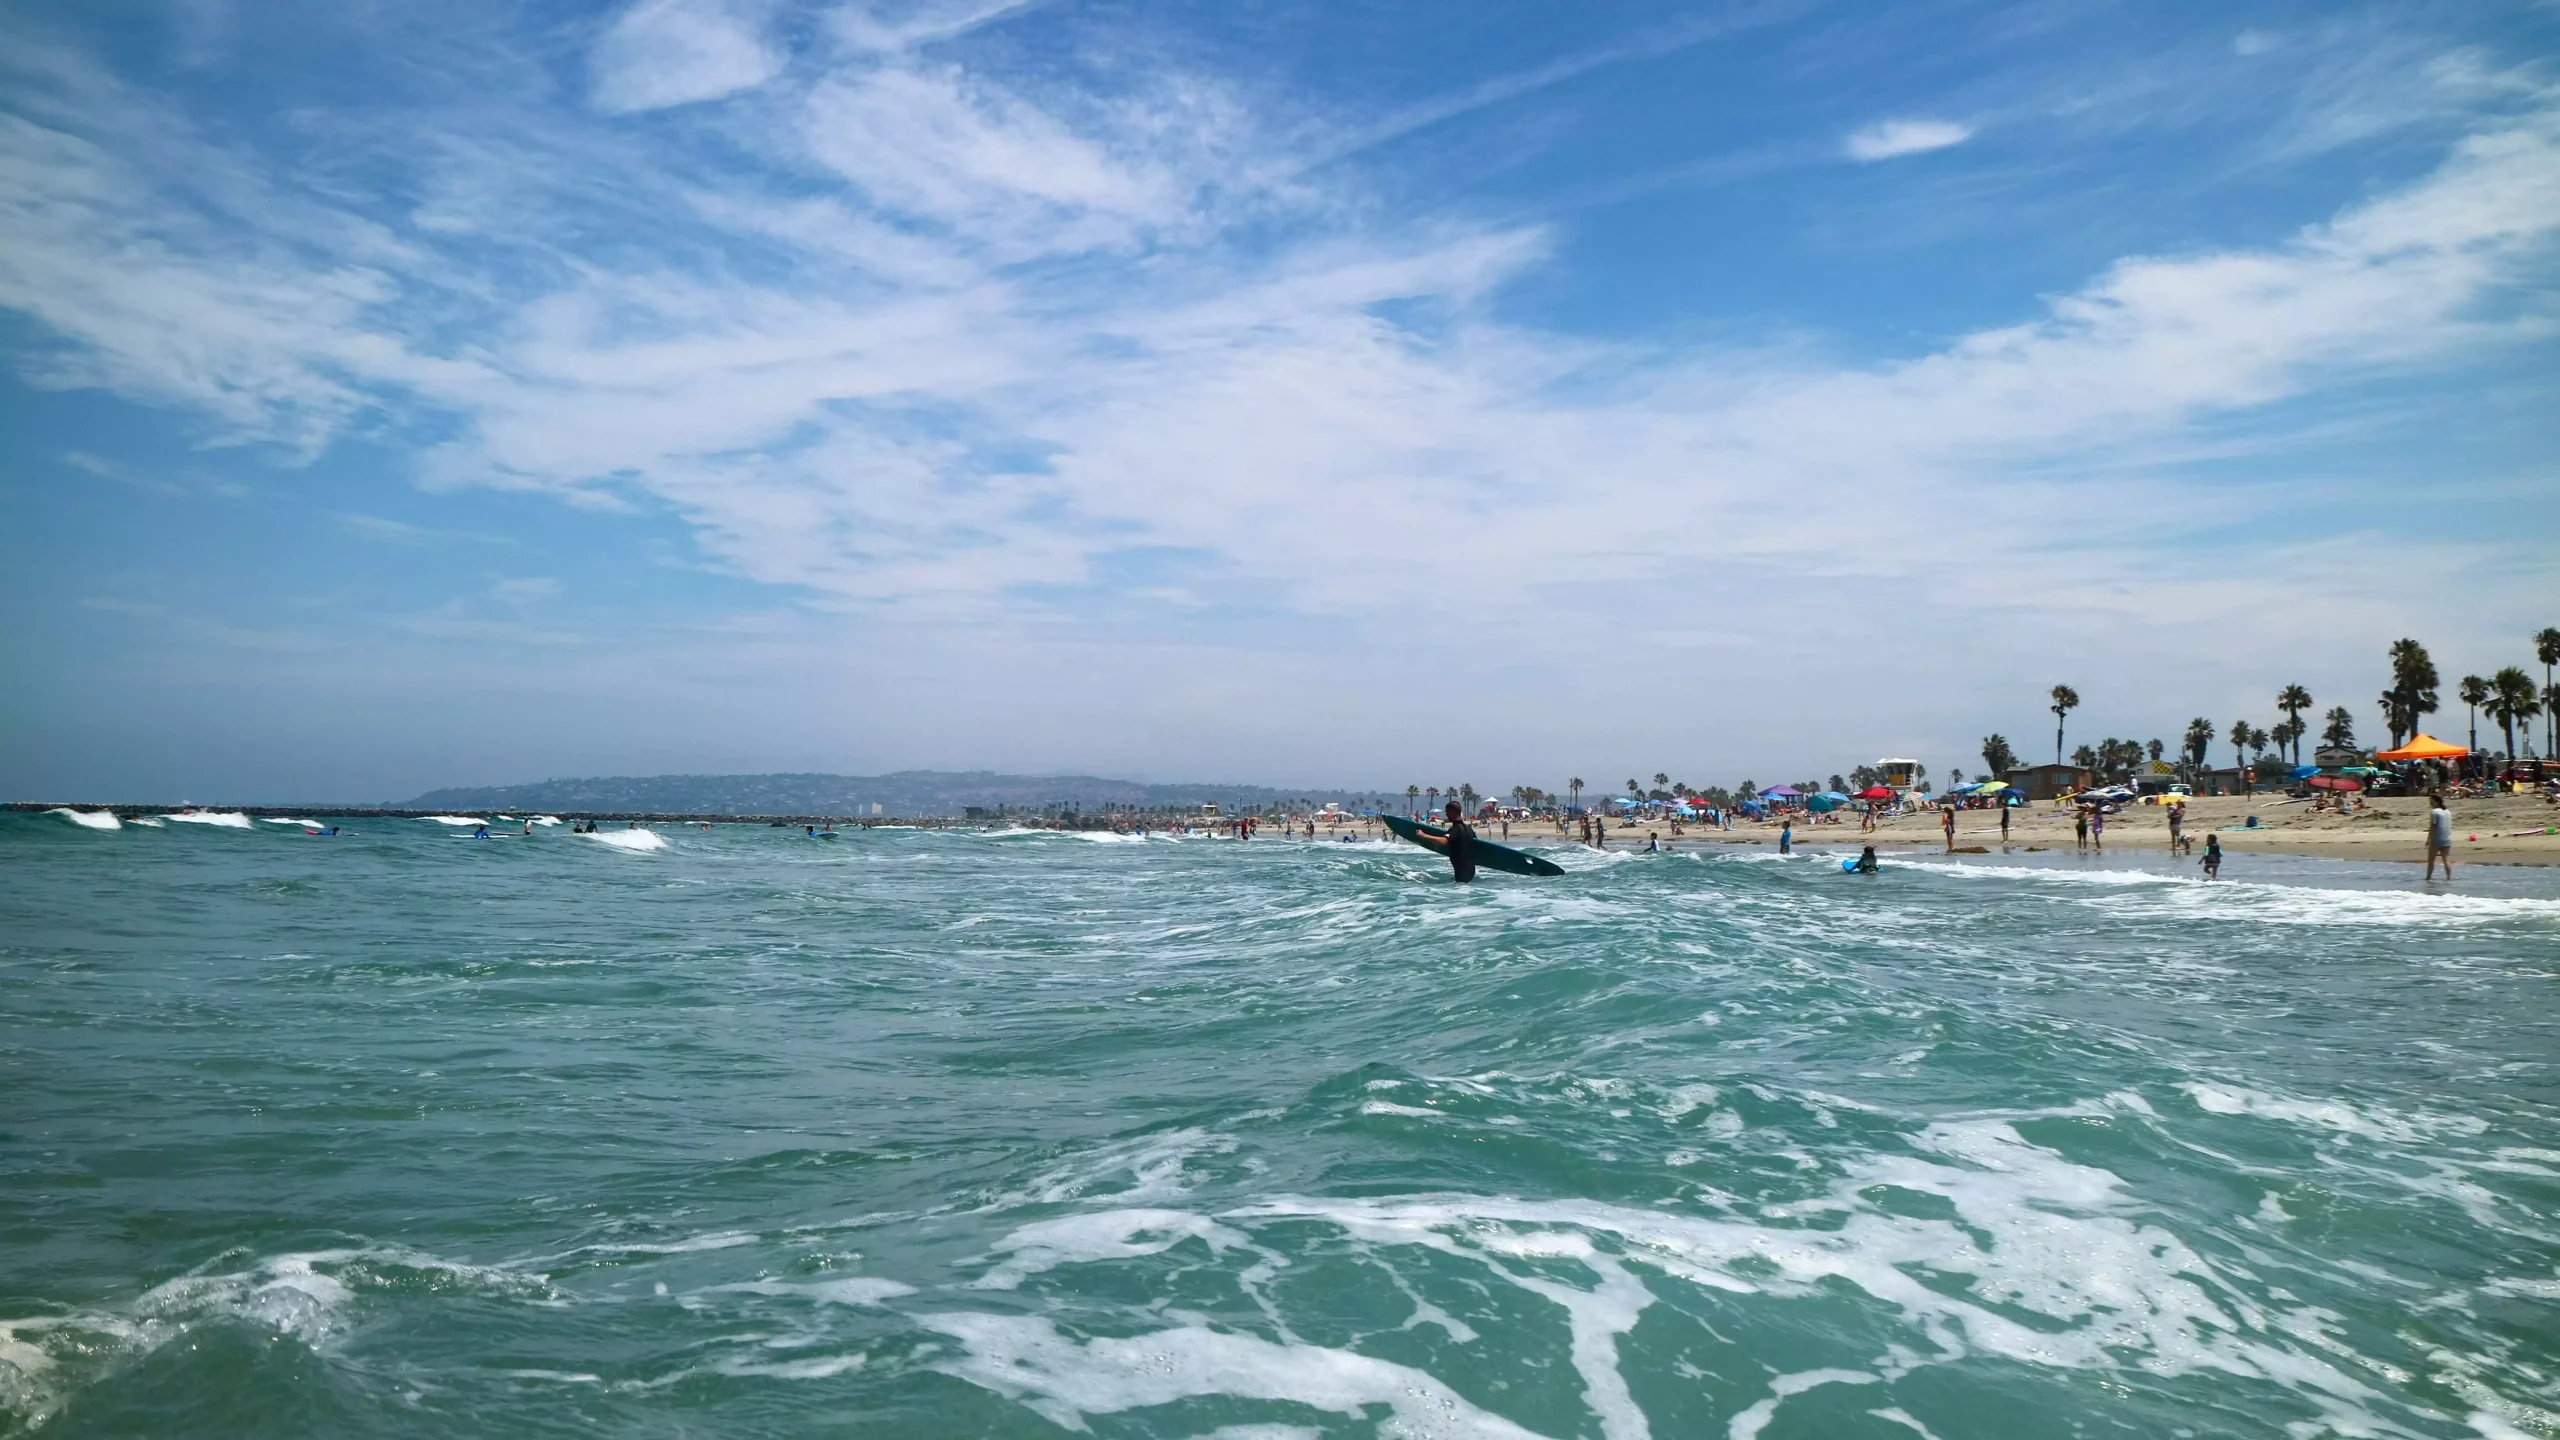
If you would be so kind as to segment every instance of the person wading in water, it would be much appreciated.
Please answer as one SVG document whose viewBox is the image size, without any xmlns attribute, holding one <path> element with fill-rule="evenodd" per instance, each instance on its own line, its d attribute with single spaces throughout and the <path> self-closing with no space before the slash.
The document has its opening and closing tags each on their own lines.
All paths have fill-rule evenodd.
<svg viewBox="0 0 2560 1440">
<path fill-rule="evenodd" d="M 1452 800 L 1445 806 L 1446 836 L 1434 842 L 1428 835 L 1420 837 L 1446 853 L 1451 863 L 1454 883 L 1471 883 L 1477 875 L 1472 850 L 1476 838 L 1473 830 L 1463 818 L 1460 803 Z"/>
</svg>

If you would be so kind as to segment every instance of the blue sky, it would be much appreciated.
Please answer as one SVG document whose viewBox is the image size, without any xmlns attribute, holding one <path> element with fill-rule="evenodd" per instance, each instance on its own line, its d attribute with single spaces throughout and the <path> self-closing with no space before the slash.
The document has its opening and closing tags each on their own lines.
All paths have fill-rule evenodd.
<svg viewBox="0 0 2560 1440">
<path fill-rule="evenodd" d="M 2385 646 L 2420 637 L 2447 677 L 2530 661 L 2528 634 L 2559 621 L 2560 13 L 2542 5 L 1431 5 L 793 4 L 783 0 L 417 6 L 197 3 L 15 6 L 0 19 L 0 559 L 10 620 L 0 789 L 23 796 L 361 799 L 562 774 L 979 766 L 1290 783 L 1539 785 L 1665 771 L 1696 784 L 1833 772 L 1888 752 L 1972 771 L 1986 731 L 2038 749 L 2050 684 L 2080 689 L 2075 738 L 2177 736 L 2190 715 L 2271 724 L 2275 689 L 2299 681 L 2376 732 Z"/>
</svg>

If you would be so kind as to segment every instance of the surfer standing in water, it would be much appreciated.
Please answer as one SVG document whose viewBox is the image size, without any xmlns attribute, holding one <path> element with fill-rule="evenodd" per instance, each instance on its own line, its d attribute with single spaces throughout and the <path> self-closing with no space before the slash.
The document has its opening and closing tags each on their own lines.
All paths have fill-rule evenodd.
<svg viewBox="0 0 2560 1440">
<path fill-rule="evenodd" d="M 1443 845 L 1452 865 L 1454 883 L 1470 883 L 1476 878 L 1476 866 L 1472 849 L 1476 837 L 1472 829 L 1463 818 L 1460 802 L 1450 801 L 1445 808 L 1447 834 Z"/>
</svg>

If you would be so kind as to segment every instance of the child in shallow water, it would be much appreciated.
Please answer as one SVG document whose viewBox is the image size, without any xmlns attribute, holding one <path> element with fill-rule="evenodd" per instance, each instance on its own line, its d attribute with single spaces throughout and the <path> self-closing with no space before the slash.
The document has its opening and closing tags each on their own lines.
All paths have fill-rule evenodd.
<svg viewBox="0 0 2560 1440">
<path fill-rule="evenodd" d="M 2202 867 L 2205 878 L 2209 880 L 2217 879 L 2222 859 L 2222 852 L 2217 834 L 2208 834 L 2205 853 L 2202 859 Z"/>
</svg>

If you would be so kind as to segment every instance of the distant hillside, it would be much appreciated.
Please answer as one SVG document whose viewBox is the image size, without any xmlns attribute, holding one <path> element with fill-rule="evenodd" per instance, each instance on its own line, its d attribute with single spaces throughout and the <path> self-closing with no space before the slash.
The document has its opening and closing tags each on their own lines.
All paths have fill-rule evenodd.
<svg viewBox="0 0 2560 1440">
<path fill-rule="evenodd" d="M 1089 812 L 1115 808 L 1191 808 L 1210 800 L 1226 808 L 1267 806 L 1282 800 L 1354 802 L 1361 794 L 1338 790 L 1285 790 L 1237 784 L 1145 784 L 1087 776 L 1026 776 L 985 772 L 908 771 L 876 776 L 815 774 L 681 775 L 557 779 L 522 785 L 438 789 L 399 804 L 418 809 L 734 814 L 747 815 L 868 815 L 876 803 L 883 815 L 954 816 L 973 806 L 1035 812 L 1051 806 L 1072 806 Z"/>
</svg>

